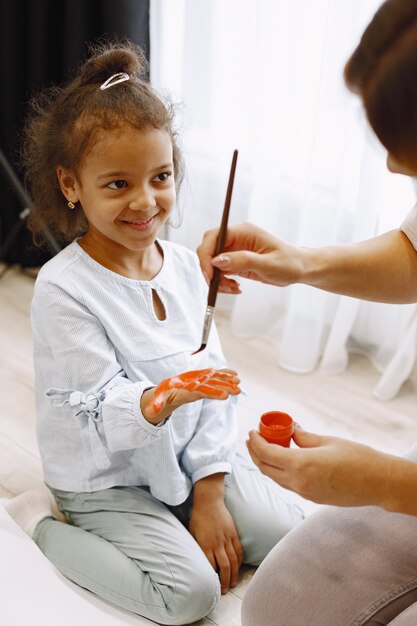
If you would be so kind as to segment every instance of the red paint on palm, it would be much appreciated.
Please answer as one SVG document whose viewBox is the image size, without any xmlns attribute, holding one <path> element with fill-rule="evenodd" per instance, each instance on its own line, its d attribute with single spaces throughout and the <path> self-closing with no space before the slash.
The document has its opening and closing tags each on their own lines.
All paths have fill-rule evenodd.
<svg viewBox="0 0 417 626">
<path fill-rule="evenodd" d="M 236 373 L 231 370 L 217 370 L 213 368 L 206 368 L 208 369 L 189 371 L 163 380 L 155 389 L 151 405 L 152 411 L 155 416 L 164 407 L 166 398 L 169 392 L 174 389 L 200 392 L 201 397 L 218 398 L 224 399 L 230 394 L 234 395 L 240 391 L 238 385 L 239 380 Z M 190 398 L 191 402 L 196 398 Z"/>
</svg>

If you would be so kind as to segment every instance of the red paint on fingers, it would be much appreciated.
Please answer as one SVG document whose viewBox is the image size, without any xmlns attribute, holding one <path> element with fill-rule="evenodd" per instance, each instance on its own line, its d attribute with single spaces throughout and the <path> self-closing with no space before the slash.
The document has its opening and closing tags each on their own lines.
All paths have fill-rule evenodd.
<svg viewBox="0 0 417 626">
<path fill-rule="evenodd" d="M 239 388 L 237 384 L 239 380 L 233 370 L 216 370 L 212 368 L 206 368 L 208 369 L 188 371 L 164 380 L 156 387 L 151 405 L 153 413 L 156 414 L 163 408 L 167 392 L 174 389 L 192 391 L 197 391 L 207 396 L 214 398 L 224 398 L 226 394 L 239 392 Z"/>
</svg>

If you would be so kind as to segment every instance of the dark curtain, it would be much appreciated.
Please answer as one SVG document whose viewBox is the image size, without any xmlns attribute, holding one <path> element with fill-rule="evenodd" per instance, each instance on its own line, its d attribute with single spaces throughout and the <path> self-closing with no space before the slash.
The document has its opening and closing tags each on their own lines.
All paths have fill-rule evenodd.
<svg viewBox="0 0 417 626">
<path fill-rule="evenodd" d="M 86 57 L 88 43 L 102 36 L 122 35 L 141 45 L 149 59 L 150 48 L 149 37 L 149 0 L 0 0 L 0 149 L 21 182 L 22 178 L 18 160 L 19 138 L 27 103 L 33 93 L 53 84 L 60 84 L 71 78 L 81 60 Z M 8 264 L 17 263 L 26 267 L 41 265 L 54 253 L 47 249 L 41 251 L 33 246 L 30 234 L 19 216 L 23 207 L 2 167 L 0 171 L 0 252 L 9 247 L 4 259 Z M 18 234 L 9 246 L 12 236 L 17 230 Z"/>
</svg>

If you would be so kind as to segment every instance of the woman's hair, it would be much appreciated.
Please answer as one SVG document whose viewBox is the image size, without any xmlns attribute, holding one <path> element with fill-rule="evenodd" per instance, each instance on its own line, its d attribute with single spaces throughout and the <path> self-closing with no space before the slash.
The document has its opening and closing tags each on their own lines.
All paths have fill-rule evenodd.
<svg viewBox="0 0 417 626">
<path fill-rule="evenodd" d="M 417 171 L 417 0 L 386 0 L 379 9 L 366 29 L 358 46 L 346 64 L 344 75 L 348 87 L 361 96 L 370 124 L 381 142 L 397 161 Z"/>
<path fill-rule="evenodd" d="M 91 46 L 91 55 L 81 67 L 76 76 L 65 88 L 53 87 L 36 96 L 32 101 L 23 137 L 22 162 L 25 172 L 27 186 L 35 207 L 28 219 L 28 225 L 36 243 L 44 243 L 43 230 L 45 225 L 58 240 L 69 241 L 87 231 L 87 224 L 83 211 L 77 206 L 75 210 L 70 210 L 59 186 L 56 170 L 59 165 L 76 172 L 84 157 L 95 142 L 97 134 L 103 129 L 112 130 L 127 124 L 136 129 L 151 127 L 166 130 L 172 140 L 174 169 L 177 190 L 181 183 L 183 175 L 183 163 L 174 126 L 174 108 L 171 102 L 163 101 L 144 78 L 148 67 L 144 54 L 139 47 L 129 42 L 111 42 Z M 113 75 L 119 73 L 127 73 L 130 79 L 101 91 L 100 86 Z"/>
</svg>

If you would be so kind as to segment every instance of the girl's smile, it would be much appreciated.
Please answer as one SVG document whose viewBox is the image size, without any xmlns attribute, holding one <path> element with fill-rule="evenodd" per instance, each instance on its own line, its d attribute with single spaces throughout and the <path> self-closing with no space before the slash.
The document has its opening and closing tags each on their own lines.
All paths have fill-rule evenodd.
<svg viewBox="0 0 417 626">
<path fill-rule="evenodd" d="M 142 221 L 138 220 L 120 220 L 122 223 L 135 230 L 143 231 L 150 230 L 152 227 L 158 214 L 152 216 L 147 219 Z"/>
</svg>

